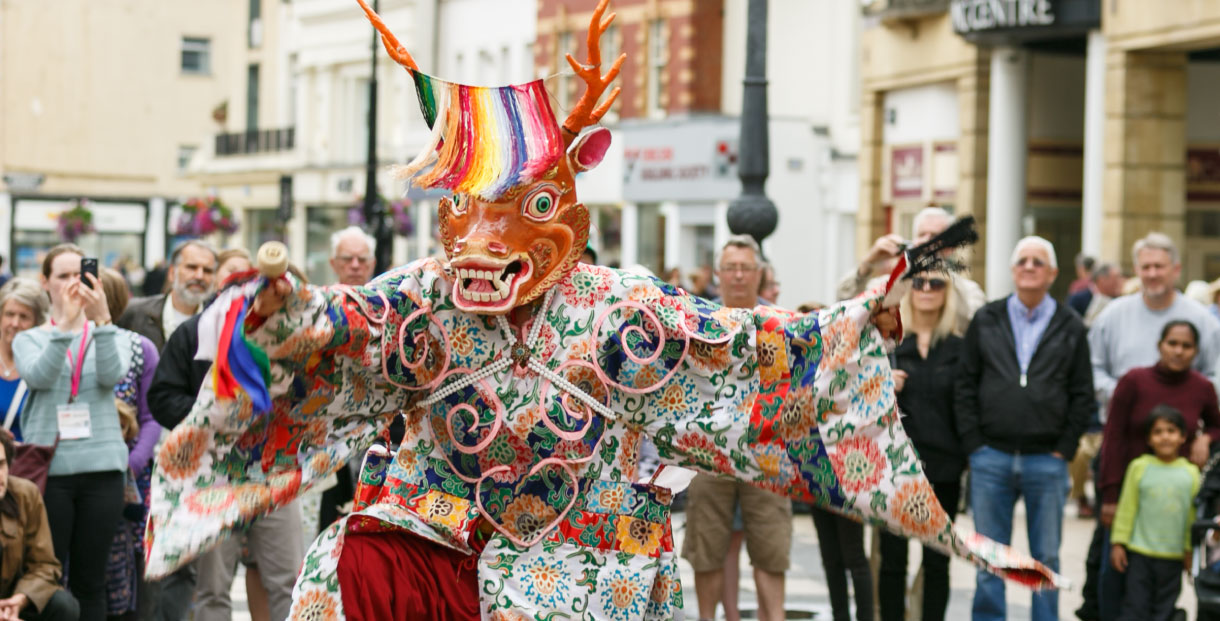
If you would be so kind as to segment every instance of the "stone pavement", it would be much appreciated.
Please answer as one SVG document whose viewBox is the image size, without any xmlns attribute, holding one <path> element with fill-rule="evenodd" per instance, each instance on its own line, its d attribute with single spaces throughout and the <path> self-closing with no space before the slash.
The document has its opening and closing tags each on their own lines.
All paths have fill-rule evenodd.
<svg viewBox="0 0 1220 621">
<path fill-rule="evenodd" d="M 816 535 L 810 515 L 795 515 L 792 567 L 787 576 L 787 591 L 786 604 L 789 611 L 803 611 L 807 614 L 791 618 L 832 619 Z M 1064 525 L 1061 570 L 1074 584 L 1074 589 L 1060 593 L 1060 619 L 1075 619 L 1074 612 L 1081 602 L 1080 586 L 1084 579 L 1084 561 L 1095 521 L 1076 518 L 1074 505 L 1070 504 Z M 969 619 L 976 572 L 971 564 L 955 558 L 951 564 L 951 585 L 950 606 L 946 619 Z M 1029 591 L 1022 587 L 1010 584 L 1006 591 L 1010 621 L 1022 621 L 1030 618 Z M 245 592 L 244 569 L 240 567 L 232 588 L 233 621 L 250 621 Z M 741 606 L 744 614 L 755 607 L 756 598 L 747 555 L 743 551 L 741 565 Z M 697 601 L 695 597 L 693 571 L 684 560 L 680 562 L 688 620 L 697 619 Z M 1023 505 L 1018 504 L 1014 527 L 1014 546 L 1028 551 Z M 1195 602 L 1193 590 L 1184 578 L 1183 589 L 1178 605 L 1188 611 L 1190 618 L 1194 618 Z M 676 549 L 680 550 L 685 530 L 685 513 L 674 513 L 673 520 Z M 915 544 L 909 557 L 910 574 L 913 579 L 922 551 Z M 973 528 L 969 516 L 959 516 L 957 521 L 967 528 Z"/>
<path fill-rule="evenodd" d="M 786 586 L 786 604 L 790 618 L 812 618 L 806 614 L 794 614 L 800 611 L 813 614 L 814 619 L 832 619 L 816 533 L 810 515 L 794 515 L 794 540 Z M 1061 555 L 1061 572 L 1073 581 L 1073 589 L 1060 592 L 1059 619 L 1075 619 L 1074 611 L 1081 605 L 1081 586 L 1084 580 L 1084 562 L 1092 535 L 1095 521 L 1076 518 L 1074 505 L 1069 503 L 1065 519 Z M 950 589 L 950 606 L 945 618 L 955 620 L 970 618 L 976 571 L 971 564 L 956 558 L 951 562 Z M 1009 621 L 1030 620 L 1030 590 L 1020 586 L 1009 584 L 1006 593 Z M 748 618 L 746 609 L 755 609 L 756 596 L 747 554 L 743 551 L 741 563 L 741 605 L 743 618 Z M 688 620 L 697 619 L 697 601 L 695 597 L 693 572 L 688 563 L 681 559 L 680 563 Z M 1028 551 L 1023 504 L 1019 503 L 1014 521 L 1014 547 Z M 1184 574 L 1182 594 L 1177 605 L 1187 610 L 1190 618 L 1195 618 L 1195 595 Z M 680 550 L 685 530 L 685 513 L 676 513 L 673 518 L 676 549 Z M 922 551 L 913 544 L 909 559 L 909 576 L 913 579 Z M 958 516 L 957 521 L 967 528 L 974 528 L 969 516 Z"/>
</svg>

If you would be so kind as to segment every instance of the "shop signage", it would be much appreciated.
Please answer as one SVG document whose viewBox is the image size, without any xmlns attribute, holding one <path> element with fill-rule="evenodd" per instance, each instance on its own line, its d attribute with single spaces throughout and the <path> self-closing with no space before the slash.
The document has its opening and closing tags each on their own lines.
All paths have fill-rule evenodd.
<svg viewBox="0 0 1220 621">
<path fill-rule="evenodd" d="M 890 171 L 891 175 L 891 194 L 894 199 L 918 199 L 923 197 L 924 177 L 924 167 L 923 162 L 924 148 L 921 144 L 916 146 L 892 147 Z"/>
<path fill-rule="evenodd" d="M 1022 42 L 1043 39 L 1058 39 L 1080 36 L 1089 30 L 1100 26 L 1101 0 L 951 0 L 949 7 L 950 20 L 956 33 L 972 41 L 1002 44 L 1018 44 Z"/>
<path fill-rule="evenodd" d="M 91 202 L 89 207 L 93 214 L 95 228 L 102 233 L 144 233 L 147 221 L 147 210 L 145 205 L 136 203 L 107 203 Z M 54 200 L 26 199 L 15 201 L 14 228 L 18 230 L 31 231 L 55 231 L 58 214 L 72 207 L 72 202 L 68 200 Z"/>
<path fill-rule="evenodd" d="M 727 200 L 740 193 L 740 181 L 737 175 L 737 145 L 739 128 L 734 120 L 709 119 L 705 121 L 688 121 L 682 124 L 646 123 L 630 127 L 624 126 L 623 198 L 630 201 L 651 202 L 666 200 Z"/>
<path fill-rule="evenodd" d="M 1007 28 L 1019 28 L 1035 26 L 1048 26 L 1055 23 L 1055 14 L 1050 0 L 953 0 L 950 5 L 950 14 L 955 31 L 961 34 Z"/>
</svg>

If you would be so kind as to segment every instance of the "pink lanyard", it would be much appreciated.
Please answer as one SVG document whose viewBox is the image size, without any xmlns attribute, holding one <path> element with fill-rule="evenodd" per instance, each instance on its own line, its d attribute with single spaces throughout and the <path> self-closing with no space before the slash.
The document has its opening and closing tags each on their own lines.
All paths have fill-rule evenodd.
<svg viewBox="0 0 1220 621">
<path fill-rule="evenodd" d="M 82 329 L 81 344 L 78 351 L 75 363 L 73 365 L 73 356 L 69 345 L 66 355 L 69 363 L 72 367 L 71 390 L 69 403 L 73 402 L 78 394 L 80 385 L 84 358 L 88 347 L 89 331 L 89 322 L 86 321 Z M 52 325 L 56 325 L 54 320 L 50 320 Z"/>
</svg>

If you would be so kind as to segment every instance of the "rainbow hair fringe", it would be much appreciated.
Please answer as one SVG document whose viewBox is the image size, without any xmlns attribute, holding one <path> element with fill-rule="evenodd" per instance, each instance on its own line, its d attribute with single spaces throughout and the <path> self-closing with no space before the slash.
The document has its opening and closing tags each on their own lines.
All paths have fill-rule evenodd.
<svg viewBox="0 0 1220 621">
<path fill-rule="evenodd" d="M 244 325 L 248 305 L 244 297 L 236 296 L 229 305 L 221 329 L 213 376 L 215 393 L 222 399 L 234 399 L 238 391 L 244 391 L 251 400 L 254 412 L 261 414 L 271 411 L 271 401 L 268 389 L 270 382 L 270 370 L 269 357 L 258 345 L 247 338 Z"/>
<path fill-rule="evenodd" d="M 478 87 L 447 82 L 417 71 L 411 71 L 422 112 L 432 132 L 429 142 L 421 153 L 400 171 L 401 176 L 411 178 L 414 185 L 424 188 L 438 188 L 476 196 L 483 200 L 495 201 L 512 189 L 538 180 L 556 166 L 564 150 L 560 129 L 542 80 L 501 87 Z"/>
</svg>

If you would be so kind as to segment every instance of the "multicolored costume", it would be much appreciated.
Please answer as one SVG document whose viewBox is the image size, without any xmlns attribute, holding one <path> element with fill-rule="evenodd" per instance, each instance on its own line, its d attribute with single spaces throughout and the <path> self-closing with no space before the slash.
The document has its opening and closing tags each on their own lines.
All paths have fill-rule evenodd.
<svg viewBox="0 0 1220 621">
<path fill-rule="evenodd" d="M 268 280 L 259 277 L 226 289 L 200 322 L 200 356 L 215 360 L 213 386 L 205 384 L 195 408 L 158 454 L 149 537 L 148 574 L 162 576 L 249 522 L 290 501 L 370 445 L 396 415 L 406 418 L 406 435 L 393 458 L 375 446 L 365 464 L 355 513 L 324 531 L 310 549 L 296 587 L 294 619 L 343 619 L 345 602 L 337 576 L 347 538 L 384 532 L 389 546 L 404 534 L 476 557 L 479 610 L 484 619 L 542 619 L 563 616 L 604 619 L 670 619 L 683 602 L 669 519 L 670 491 L 656 478 L 641 481 L 636 468 L 641 439 L 651 438 L 665 464 L 733 477 L 906 534 L 1036 587 L 1057 586 L 1061 580 L 1040 565 L 975 535 L 958 533 L 936 500 L 898 419 L 885 342 L 871 322 L 889 287 L 814 314 L 723 308 L 655 279 L 577 262 L 588 236 L 588 212 L 576 200 L 573 173 L 596 166 L 609 143 L 608 130 L 579 131 L 597 122 L 617 93 L 596 105 L 623 60 L 602 77 L 597 41 L 614 16 L 602 20 L 604 0 L 593 16 L 586 64 L 569 61 L 590 87 L 560 129 L 541 83 L 488 89 L 444 83 L 423 74 L 372 11 L 362 3 L 392 56 L 411 71 L 434 136 L 428 150 L 405 170 L 421 184 L 455 191 L 438 209 L 448 264 L 426 258 L 386 274 L 364 287 L 310 287 L 297 284 L 285 308 L 265 319 L 247 313 Z"/>
</svg>

